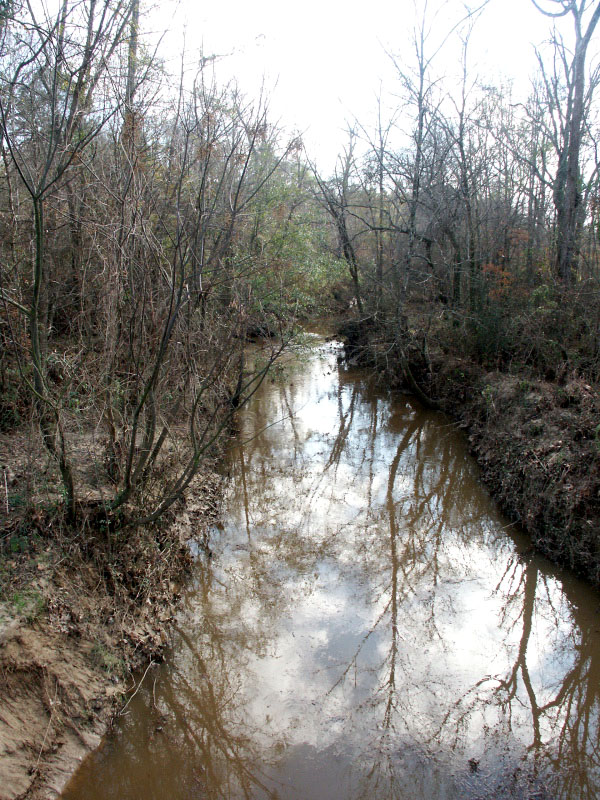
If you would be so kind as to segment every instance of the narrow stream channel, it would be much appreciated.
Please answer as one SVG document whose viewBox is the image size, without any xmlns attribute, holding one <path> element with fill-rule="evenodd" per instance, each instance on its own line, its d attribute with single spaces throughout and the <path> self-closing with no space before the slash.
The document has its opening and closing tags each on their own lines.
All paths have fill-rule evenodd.
<svg viewBox="0 0 600 800">
<path fill-rule="evenodd" d="M 600 623 L 598 595 L 530 552 L 527 540 L 508 526 L 482 487 L 462 437 L 447 417 L 419 409 L 410 397 L 389 398 L 371 388 L 364 376 L 337 364 L 339 345 L 317 338 L 283 376 L 266 383 L 241 416 L 243 445 L 231 455 L 232 476 L 223 525 L 212 538 L 213 558 L 200 557 L 168 664 L 150 671 L 112 736 L 84 763 L 63 794 L 64 800 L 190 800 L 194 798 L 279 798 L 283 800 L 487 800 L 509 798 L 581 800 L 600 796 L 599 694 L 600 690 Z"/>
</svg>

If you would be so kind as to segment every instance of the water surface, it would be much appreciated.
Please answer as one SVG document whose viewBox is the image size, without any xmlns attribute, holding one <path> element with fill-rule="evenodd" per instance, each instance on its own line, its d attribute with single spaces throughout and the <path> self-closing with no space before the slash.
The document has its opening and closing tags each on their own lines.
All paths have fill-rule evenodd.
<svg viewBox="0 0 600 800">
<path fill-rule="evenodd" d="M 600 793 L 598 713 L 600 682 L 598 595 L 532 553 L 527 540 L 509 527 L 483 489 L 461 434 L 445 416 L 421 410 L 408 396 L 392 399 L 374 390 L 364 376 L 338 365 L 339 345 L 315 338 L 311 349 L 264 386 L 241 415 L 241 446 L 231 449 L 231 480 L 222 527 L 213 533 L 211 559 L 200 554 L 168 665 L 151 669 L 113 734 L 84 764 L 63 795 L 65 800 L 235 798 L 298 800 L 436 800 L 511 798 L 596 798 Z"/>
</svg>

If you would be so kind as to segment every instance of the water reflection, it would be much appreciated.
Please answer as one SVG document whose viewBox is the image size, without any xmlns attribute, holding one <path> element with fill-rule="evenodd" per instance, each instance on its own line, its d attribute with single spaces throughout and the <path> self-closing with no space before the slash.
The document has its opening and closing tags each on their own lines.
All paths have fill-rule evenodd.
<svg viewBox="0 0 600 800">
<path fill-rule="evenodd" d="M 169 666 L 148 677 L 114 736 L 80 771 L 64 798 L 285 798 L 289 800 L 348 798 L 565 798 L 596 798 L 600 786 L 598 742 L 599 645 L 596 596 L 568 576 L 558 577 L 501 518 L 477 482 L 477 473 L 449 419 L 420 410 L 404 397 L 393 403 L 367 386 L 360 376 L 336 367 L 336 346 L 320 344 L 281 381 L 268 384 L 243 414 L 243 447 L 232 453 L 233 485 L 223 530 L 214 533 L 214 559 L 199 565 Z"/>
</svg>

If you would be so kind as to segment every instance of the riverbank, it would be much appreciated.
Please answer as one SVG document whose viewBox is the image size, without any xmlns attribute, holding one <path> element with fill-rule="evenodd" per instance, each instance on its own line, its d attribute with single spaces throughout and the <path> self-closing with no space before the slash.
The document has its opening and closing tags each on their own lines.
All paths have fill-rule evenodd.
<svg viewBox="0 0 600 800">
<path fill-rule="evenodd" d="M 92 534 L 89 530 L 69 537 L 54 532 L 52 516 L 39 512 L 20 519 L 6 513 L 2 526 L 3 553 L 0 562 L 0 799 L 5 800 L 55 798 L 85 754 L 97 746 L 104 731 L 144 679 L 169 647 L 169 625 L 177 608 L 179 592 L 193 562 L 190 543 L 201 549 L 207 542 L 209 528 L 219 511 L 222 479 L 209 464 L 198 473 L 178 509 L 155 526 L 126 530 L 117 535 Z"/>
<path fill-rule="evenodd" d="M 477 459 L 483 480 L 505 514 L 528 533 L 535 548 L 555 562 L 568 567 L 596 587 L 600 586 L 600 441 L 599 435 L 600 399 L 597 387 L 592 385 L 574 369 L 562 364 L 550 380 L 542 380 L 515 362 L 492 369 L 473 358 L 466 344 L 462 351 L 433 335 L 419 338 L 412 329 L 402 344 L 403 359 L 396 348 L 391 350 L 386 332 L 370 319 L 364 322 L 343 323 L 340 329 L 345 339 L 347 358 L 377 372 L 380 381 L 391 388 L 413 392 L 416 384 L 423 397 L 452 416 L 465 431 L 473 454 Z"/>
</svg>

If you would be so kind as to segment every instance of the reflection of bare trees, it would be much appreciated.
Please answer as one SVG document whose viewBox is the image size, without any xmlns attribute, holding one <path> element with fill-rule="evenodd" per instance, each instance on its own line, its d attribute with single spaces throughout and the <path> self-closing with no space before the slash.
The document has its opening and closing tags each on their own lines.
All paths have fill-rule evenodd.
<svg viewBox="0 0 600 800">
<path fill-rule="evenodd" d="M 170 745 L 186 755 L 186 761 L 195 765 L 193 780 L 201 785 L 208 796 L 216 798 L 255 797 L 256 790 L 262 790 L 264 798 L 274 796 L 264 783 L 262 771 L 265 755 L 260 753 L 254 738 L 256 731 L 246 726 L 238 684 L 240 664 L 232 663 L 231 648 L 223 645 L 223 632 L 211 625 L 208 637 L 205 623 L 202 627 L 203 647 L 187 633 L 180 632 L 180 643 L 174 667 L 170 672 L 168 681 L 164 681 L 156 693 L 156 704 L 166 724 Z"/>
<path fill-rule="evenodd" d="M 497 591 L 503 592 L 501 621 L 506 631 L 518 635 L 512 664 L 504 675 L 486 676 L 459 698 L 448 711 L 436 735 L 441 738 L 452 727 L 456 736 L 482 704 L 493 704 L 498 711 L 498 723 L 494 733 L 495 737 L 509 736 L 515 725 L 515 707 L 528 716 L 529 743 L 526 754 L 535 778 L 538 774 L 552 784 L 553 797 L 591 799 L 598 796 L 600 780 L 600 654 L 596 632 L 576 605 L 569 601 L 534 559 L 525 562 L 515 557 L 509 561 Z M 540 641 L 532 642 L 537 622 L 541 618 L 546 623 L 545 662 L 540 663 Z M 552 677 L 543 682 L 544 672 Z"/>
<path fill-rule="evenodd" d="M 336 578 L 352 587 L 346 613 L 353 638 L 343 657 L 333 648 L 306 681 L 324 678 L 322 705 L 308 708 L 303 696 L 287 699 L 298 706 L 298 715 L 327 714 L 328 702 L 342 718 L 354 798 L 417 800 L 436 798 L 541 797 L 544 782 L 552 786 L 552 798 L 590 800 L 600 792 L 599 726 L 600 652 L 594 623 L 579 606 L 574 588 L 564 592 L 540 561 L 519 559 L 510 538 L 497 535 L 501 522 L 479 490 L 470 464 L 442 417 L 422 412 L 405 398 L 391 404 L 360 384 L 342 380 L 335 390 L 321 382 L 318 391 L 295 380 L 294 385 L 272 384 L 257 396 L 244 416 L 244 449 L 231 455 L 237 483 L 224 536 L 234 536 L 240 557 L 221 573 L 212 561 L 199 568 L 195 592 L 169 674 L 144 695 L 154 734 L 140 756 L 139 740 L 147 736 L 144 713 L 131 713 L 131 760 L 124 784 L 135 786 L 134 760 L 150 759 L 156 786 L 168 772 L 173 782 L 155 797 L 275 798 L 273 774 L 294 733 L 278 723 L 272 727 L 251 711 L 246 688 L 257 659 L 273 650 L 302 593 L 301 587 L 326 559 L 335 568 Z M 478 676 L 478 662 L 461 683 L 452 672 L 456 645 L 448 631 L 464 622 L 461 588 L 480 579 L 483 569 L 495 628 L 491 647 L 497 660 Z M 318 429 L 317 399 L 322 399 L 332 422 L 328 430 Z M 268 427 L 274 418 L 287 420 L 280 428 Z"/>
<path fill-rule="evenodd" d="M 344 406 L 344 392 L 341 382 L 338 386 L 338 430 L 333 440 L 329 456 L 324 467 L 324 472 L 332 467 L 337 467 L 345 450 L 354 419 L 354 414 L 358 390 L 357 386 L 352 387 L 350 393 L 350 399 L 345 409 Z"/>
<path fill-rule="evenodd" d="M 406 716 L 412 712 L 406 701 L 406 674 L 397 675 L 402 663 L 400 650 L 407 647 L 406 637 L 400 632 L 401 621 L 398 617 L 425 581 L 434 586 L 438 580 L 444 523 L 452 503 L 456 502 L 455 483 L 460 470 L 449 470 L 449 447 L 442 453 L 441 468 L 434 479 L 425 469 L 426 457 L 431 457 L 430 431 L 427 431 L 428 420 L 413 409 L 405 409 L 405 427 L 397 443 L 395 454 L 389 463 L 385 500 L 374 513 L 380 516 L 378 530 L 381 545 L 378 572 L 389 579 L 381 584 L 377 601 L 386 603 L 368 635 L 387 625 L 388 648 L 385 657 L 378 667 L 379 683 L 367 702 L 371 709 L 382 708 L 378 739 L 369 741 L 371 765 L 357 796 L 407 797 L 411 790 L 418 796 L 414 781 L 414 764 L 426 754 L 410 748 L 411 776 L 407 783 L 406 765 L 398 756 L 397 738 L 405 731 Z M 400 472 L 404 478 L 412 468 L 411 483 L 399 496 L 395 485 Z M 428 622 L 431 632 L 435 631 L 434 595 L 425 598 L 430 604 Z M 387 534 L 383 536 L 383 514 L 387 519 Z M 415 460 L 415 451 L 425 451 L 420 460 Z M 374 419 L 369 430 L 375 433 L 377 426 Z M 372 440 L 369 444 L 372 462 L 374 444 Z M 369 485 L 366 493 L 372 497 L 372 489 Z"/>
<path fill-rule="evenodd" d="M 412 713 L 410 691 L 419 691 L 419 677 L 406 673 L 411 661 L 403 657 L 413 647 L 437 642 L 441 651 L 446 645 L 436 622 L 437 585 L 451 576 L 458 581 L 468 556 L 468 546 L 485 525 L 487 512 L 476 500 L 477 485 L 470 479 L 468 465 L 450 437 L 440 436 L 442 422 L 415 412 L 405 414 L 395 452 L 389 461 L 385 502 L 372 506 L 376 442 L 373 437 L 383 435 L 377 422 L 377 401 L 369 405 L 371 416 L 363 458 L 369 465 L 365 490 L 367 505 L 378 524 L 365 557 L 365 568 L 379 576 L 375 601 L 382 610 L 332 687 L 336 688 L 355 672 L 366 641 L 386 628 L 387 651 L 378 668 L 379 683 L 364 705 L 380 711 L 378 741 L 370 741 L 371 767 L 364 785 L 365 796 L 386 786 L 386 796 L 402 796 L 403 777 L 396 745 Z M 495 757 L 510 743 L 510 749 L 521 753 L 520 769 L 529 769 L 528 781 L 544 778 L 552 783 L 557 797 L 597 798 L 600 767 L 598 712 L 600 705 L 600 652 L 597 639 L 586 620 L 577 618 L 577 609 L 566 600 L 554 580 L 542 572 L 538 561 L 525 562 L 511 556 L 496 591 L 501 600 L 498 622 L 510 641 L 518 635 L 518 644 L 506 649 L 514 653 L 511 667 L 504 676 L 482 676 L 465 695 L 453 698 L 450 692 L 439 697 L 439 706 L 448 706 L 429 742 L 452 752 L 466 750 L 471 732 L 471 721 L 479 714 L 489 719 L 491 705 L 495 710 L 495 722 L 485 735 L 496 740 Z M 403 614 L 411 614 L 418 594 L 421 642 L 407 641 L 401 632 Z M 331 449 L 330 460 L 337 463 L 352 434 L 346 416 L 340 413 L 339 435 Z M 542 620 L 547 641 L 531 643 L 536 620 Z M 509 764 L 497 763 L 496 791 L 500 792 Z M 519 748 L 524 728 L 529 731 L 529 745 Z M 465 544 L 465 562 L 456 561 L 461 543 Z M 528 661 L 544 660 L 532 673 Z M 395 491 L 399 474 L 403 479 L 403 491 Z M 387 535 L 383 535 L 384 513 L 387 518 Z M 523 721 L 523 708 L 528 707 L 528 721 Z M 353 405 L 364 400 L 353 396 Z"/>
<path fill-rule="evenodd" d="M 177 631 L 177 643 L 168 667 L 152 680 L 153 672 L 130 704 L 106 763 L 102 753 L 84 766 L 77 782 L 65 795 L 65 800 L 105 800 L 110 797 L 122 800 L 138 800 L 143 797 L 149 800 L 253 799 L 269 800 L 277 797 L 277 792 L 265 782 L 264 769 L 269 760 L 261 743 L 260 730 L 247 720 L 246 701 L 241 688 L 249 654 L 263 651 L 269 624 L 244 624 L 239 612 L 248 594 L 247 585 L 226 585 L 215 577 L 212 562 L 199 566 L 196 576 L 196 592 L 183 626 Z"/>
</svg>

